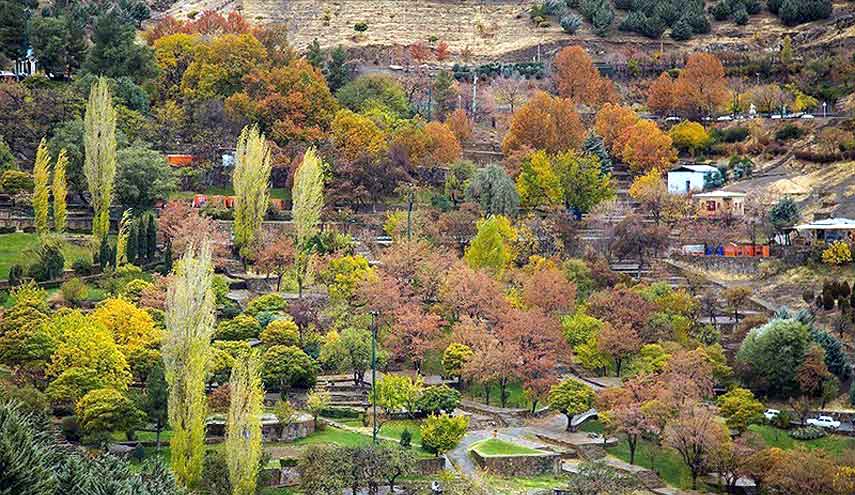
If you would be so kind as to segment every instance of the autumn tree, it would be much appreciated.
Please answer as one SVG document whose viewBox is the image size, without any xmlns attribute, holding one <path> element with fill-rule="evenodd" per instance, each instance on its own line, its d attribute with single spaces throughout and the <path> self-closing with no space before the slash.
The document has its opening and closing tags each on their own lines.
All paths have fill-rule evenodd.
<svg viewBox="0 0 855 495">
<path fill-rule="evenodd" d="M 338 111 L 331 125 L 332 140 L 337 149 L 337 153 L 340 159 L 347 161 L 355 161 L 361 158 L 378 159 L 388 146 L 384 135 L 380 128 L 369 118 L 346 109 Z"/>
<path fill-rule="evenodd" d="M 557 153 L 578 147 L 584 139 L 584 129 L 579 116 L 570 100 L 552 96 L 539 90 L 534 96 L 513 114 L 508 132 L 504 138 L 502 145 L 503 153 L 508 154 L 515 150 L 526 147 L 539 150 L 544 150 L 550 153 Z"/>
<path fill-rule="evenodd" d="M 281 288 L 281 282 L 283 277 L 294 264 L 295 260 L 295 248 L 293 242 L 289 236 L 285 235 L 280 235 L 270 242 L 266 242 L 255 257 L 256 264 L 256 268 L 268 274 L 272 273 L 276 275 L 277 282 L 276 287 L 277 293 Z"/>
<path fill-rule="evenodd" d="M 805 394 L 811 397 L 818 397 L 822 390 L 822 386 L 825 381 L 832 379 L 833 375 L 829 372 L 825 362 L 825 351 L 818 345 L 813 344 L 809 347 L 805 355 L 804 360 L 797 370 L 797 378 L 801 391 Z"/>
<path fill-rule="evenodd" d="M 671 115 L 675 108 L 675 81 L 667 72 L 663 72 L 650 86 L 648 90 L 647 106 L 649 110 L 659 115 Z"/>
<path fill-rule="evenodd" d="M 638 352 L 641 346 L 641 341 L 637 333 L 630 326 L 606 324 L 597 336 L 597 346 L 599 350 L 611 358 L 615 367 L 616 376 L 620 377 L 623 364 L 629 357 Z"/>
<path fill-rule="evenodd" d="M 630 108 L 610 103 L 606 103 L 598 112 L 595 119 L 595 129 L 597 133 L 603 140 L 606 146 L 610 149 L 613 156 L 622 156 L 629 129 L 633 127 L 640 119 L 638 115 Z"/>
<path fill-rule="evenodd" d="M 559 411 L 567 417 L 567 431 L 573 431 L 572 419 L 575 415 L 584 413 L 593 408 L 596 396 L 592 389 L 586 385 L 575 379 L 571 378 L 565 380 L 559 384 L 552 387 L 549 396 L 549 404 L 552 409 Z"/>
<path fill-rule="evenodd" d="M 578 104 L 582 104 L 592 107 L 596 107 L 607 102 L 615 102 L 618 98 L 613 85 L 609 79 L 602 78 L 598 70 L 594 67 L 592 59 L 582 47 L 578 46 L 564 47 L 557 55 L 553 63 L 553 78 L 557 87 L 559 96 L 566 98 Z"/>
<path fill-rule="evenodd" d="M 529 94 L 529 84 L 526 80 L 522 80 L 507 78 L 501 78 L 492 82 L 490 88 L 493 98 L 498 105 L 507 105 L 511 113 L 514 113 L 517 106 L 524 104 Z"/>
<path fill-rule="evenodd" d="M 522 287 L 522 299 L 527 305 L 537 307 L 548 314 L 559 315 L 572 313 L 576 299 L 576 285 L 567 279 L 563 272 L 554 268 L 543 268 L 537 270 L 526 278 Z"/>
<path fill-rule="evenodd" d="M 667 426 L 665 433 L 665 444 L 677 451 L 691 473 L 692 483 L 692 490 L 697 489 L 697 478 L 704 473 L 711 455 L 723 440 L 726 434 L 710 408 L 700 405 L 693 405 L 685 410 Z"/>
<path fill-rule="evenodd" d="M 392 327 L 392 331 L 384 343 L 397 361 L 402 362 L 408 359 L 414 364 L 417 373 L 421 373 L 421 366 L 427 352 L 435 348 L 436 342 L 440 332 L 441 318 L 434 313 L 426 312 L 417 305 L 409 304 L 402 307 L 396 312 L 395 321 Z"/>
<path fill-rule="evenodd" d="M 469 117 L 463 109 L 457 108 L 449 114 L 445 122 L 445 124 L 452 132 L 460 143 L 464 143 L 469 140 L 472 136 L 474 126 Z"/>
<path fill-rule="evenodd" d="M 506 217 L 498 216 L 491 216 L 479 222 L 478 227 L 478 232 L 465 253 L 465 259 L 468 265 L 476 270 L 484 269 L 493 274 L 500 274 L 512 259 L 513 255 L 506 241 L 508 234 L 503 234 L 503 230 L 512 234 L 512 228 Z"/>
<path fill-rule="evenodd" d="M 759 422 L 762 418 L 762 414 L 765 408 L 754 396 L 751 391 L 740 387 L 736 387 L 718 398 L 717 403 L 721 415 L 726 418 L 727 424 L 737 435 L 741 434 L 747 429 L 749 425 Z"/>
<path fill-rule="evenodd" d="M 99 241 L 107 235 L 110 226 L 109 209 L 111 205 L 116 171 L 116 112 L 113 106 L 108 80 L 102 76 L 92 85 L 84 119 L 84 146 L 85 150 L 84 171 L 90 196 L 90 203 L 94 210 L 92 229 L 93 238 Z"/>
<path fill-rule="evenodd" d="M 717 109 L 726 104 L 729 98 L 728 87 L 724 67 L 715 55 L 706 53 L 696 53 L 689 56 L 686 65 L 681 71 L 674 85 L 674 105 L 688 116 L 695 117 L 714 115 Z"/>
<path fill-rule="evenodd" d="M 671 128 L 668 134 L 671 138 L 675 147 L 681 150 L 688 151 L 692 157 L 699 151 L 703 150 L 710 144 L 711 138 L 702 125 L 696 122 L 687 121 L 683 121 Z"/>
<path fill-rule="evenodd" d="M 672 139 L 657 126 L 652 120 L 641 120 L 626 131 L 626 138 L 623 149 L 620 155 L 634 173 L 645 173 L 653 169 L 663 170 L 670 166 L 677 158 L 676 152 L 672 146 Z"/>
<path fill-rule="evenodd" d="M 238 249 L 248 249 L 259 237 L 262 222 L 268 208 L 271 166 L 271 155 L 264 134 L 260 132 L 257 126 L 247 126 L 242 131 L 238 139 L 235 156 L 236 162 L 232 177 L 232 182 L 235 193 L 234 220 L 235 242 Z"/>
<path fill-rule="evenodd" d="M 206 410 L 205 385 L 208 371 L 208 358 L 214 327 L 214 294 L 210 288 L 213 274 L 210 243 L 205 242 L 197 249 L 188 249 L 180 263 L 180 268 L 167 292 L 167 309 L 165 321 L 167 332 L 162 348 L 166 379 L 169 386 L 169 422 L 173 431 L 170 447 L 172 468 L 181 484 L 187 486 L 193 486 L 201 477 L 205 446 L 204 446 Z"/>
</svg>

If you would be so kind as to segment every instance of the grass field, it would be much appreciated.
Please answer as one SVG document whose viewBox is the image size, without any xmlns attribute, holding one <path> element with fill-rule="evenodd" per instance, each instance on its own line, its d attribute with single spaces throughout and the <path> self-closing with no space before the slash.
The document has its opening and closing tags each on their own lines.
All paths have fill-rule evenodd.
<svg viewBox="0 0 855 495">
<path fill-rule="evenodd" d="M 4 280 L 8 278 L 9 270 L 12 265 L 17 264 L 26 265 L 32 262 L 32 257 L 28 251 L 34 248 L 38 245 L 38 238 L 37 234 L 23 233 L 0 234 L 0 279 Z M 87 247 L 66 243 L 63 252 L 65 259 L 65 265 L 68 269 L 76 259 L 80 257 L 90 257 L 91 255 Z"/>
<path fill-rule="evenodd" d="M 521 385 L 517 383 L 512 383 L 507 386 L 506 390 L 507 396 L 506 407 L 511 408 L 529 408 L 531 404 L 524 392 Z M 471 386 L 467 385 L 464 389 L 463 394 L 466 398 L 484 403 L 485 394 L 483 386 Z M 500 392 L 499 385 L 493 384 L 490 390 L 490 405 L 498 407 L 501 407 Z"/>
<path fill-rule="evenodd" d="M 505 441 L 491 438 L 475 444 L 471 449 L 484 456 L 504 456 L 541 454 L 541 451 Z"/>
<path fill-rule="evenodd" d="M 797 440 L 790 437 L 786 431 L 780 430 L 768 425 L 750 425 L 749 430 L 759 435 L 764 441 L 768 447 L 777 447 L 786 450 L 802 447 L 809 449 L 822 449 L 831 454 L 837 457 L 842 456 L 845 451 L 855 451 L 855 438 L 847 437 L 840 435 L 831 435 L 815 440 Z"/>
</svg>

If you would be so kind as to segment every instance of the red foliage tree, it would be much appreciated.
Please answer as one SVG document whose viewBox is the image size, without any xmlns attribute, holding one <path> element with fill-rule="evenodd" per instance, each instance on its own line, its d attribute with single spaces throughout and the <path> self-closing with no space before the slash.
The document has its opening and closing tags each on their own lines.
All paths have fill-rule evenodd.
<svg viewBox="0 0 855 495">
<path fill-rule="evenodd" d="M 572 313 L 575 304 L 576 294 L 576 286 L 558 269 L 545 268 L 535 271 L 524 281 L 522 294 L 523 300 L 527 305 L 536 307 L 551 315 L 556 315 Z"/>
<path fill-rule="evenodd" d="M 413 304 L 406 304 L 398 309 L 395 313 L 395 319 L 390 333 L 385 340 L 384 344 L 396 361 L 403 362 L 409 359 L 415 367 L 417 372 L 421 373 L 421 366 L 424 360 L 425 353 L 439 345 L 438 338 L 440 334 L 441 318 L 433 313 L 423 311 L 419 305 Z"/>
</svg>

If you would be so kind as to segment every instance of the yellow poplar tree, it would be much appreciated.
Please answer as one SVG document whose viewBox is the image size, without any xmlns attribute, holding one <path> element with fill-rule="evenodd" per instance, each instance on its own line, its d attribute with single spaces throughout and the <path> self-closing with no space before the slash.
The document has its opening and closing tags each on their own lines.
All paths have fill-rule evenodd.
<svg viewBox="0 0 855 495">
<path fill-rule="evenodd" d="M 50 172 L 50 162 L 51 160 L 46 141 L 43 137 L 37 149 L 33 171 L 34 189 L 32 204 L 34 212 L 34 221 L 37 233 L 41 236 L 45 235 L 48 231 L 49 188 Z"/>
<path fill-rule="evenodd" d="M 230 403 L 226 426 L 226 458 L 233 495 L 254 495 L 256 491 L 256 483 L 262 451 L 261 418 L 263 411 L 263 402 L 264 392 L 262 385 L 258 353 L 254 351 L 245 359 L 236 360 L 230 377 Z"/>
<path fill-rule="evenodd" d="M 66 170 L 68 163 L 68 158 L 63 147 L 60 151 L 54 167 L 54 173 L 52 186 L 53 194 L 53 206 L 54 226 L 56 233 L 61 233 L 65 231 L 67 224 L 67 183 Z"/>
<path fill-rule="evenodd" d="M 260 132 L 257 125 L 245 127 L 240 134 L 237 144 L 235 157 L 236 163 L 232 178 L 235 195 L 234 220 L 235 242 L 239 248 L 250 246 L 258 237 L 269 201 L 269 185 L 271 170 L 271 153 L 264 134 Z"/>
<path fill-rule="evenodd" d="M 305 152 L 302 163 L 295 172 L 294 181 L 292 189 L 292 220 L 295 226 L 298 250 L 296 259 L 298 290 L 300 296 L 302 296 L 302 289 L 311 265 L 311 254 L 308 250 L 308 240 L 317 234 L 322 210 L 324 204 L 323 191 L 324 182 L 323 173 L 324 165 L 312 147 Z"/>
<path fill-rule="evenodd" d="M 92 229 L 93 236 L 96 242 L 100 242 L 109 231 L 110 222 L 109 215 L 116 172 L 116 115 L 106 77 L 100 77 L 91 87 L 84 120 L 84 172 L 87 182 L 91 205 L 94 210 Z"/>
<path fill-rule="evenodd" d="M 207 402 L 205 392 L 205 382 L 211 347 L 210 342 L 214 332 L 214 319 L 215 298 L 212 288 L 213 273 L 210 241 L 205 240 L 197 251 L 191 244 L 175 269 L 175 276 L 167 291 L 166 334 L 162 347 L 165 377 L 169 386 L 168 403 L 168 416 L 173 432 L 170 444 L 171 450 L 171 466 L 180 484 L 187 487 L 193 487 L 201 477 L 205 448 L 205 421 L 207 414 Z"/>
</svg>

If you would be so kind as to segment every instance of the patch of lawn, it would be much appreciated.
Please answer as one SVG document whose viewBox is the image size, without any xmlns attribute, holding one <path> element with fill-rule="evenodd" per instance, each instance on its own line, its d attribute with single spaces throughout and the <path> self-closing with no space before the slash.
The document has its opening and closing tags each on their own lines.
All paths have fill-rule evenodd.
<svg viewBox="0 0 855 495">
<path fill-rule="evenodd" d="M 332 444 L 347 447 L 356 447 L 366 445 L 372 442 L 371 437 L 357 433 L 343 430 L 328 426 L 326 428 L 307 437 L 295 441 L 289 444 L 295 447 L 320 444 Z"/>
<path fill-rule="evenodd" d="M 504 478 L 491 475 L 487 475 L 482 478 L 490 489 L 492 493 L 499 495 L 513 495 L 533 489 L 551 489 L 566 486 L 567 483 L 566 479 L 549 475 L 543 475 L 532 477 L 524 477 Z"/>
<path fill-rule="evenodd" d="M 25 266 L 32 262 L 32 258 L 29 254 L 29 250 L 38 246 L 38 236 L 33 233 L 19 233 L 4 234 L 0 235 L 0 279 L 4 280 L 8 279 L 9 271 L 12 265 L 17 264 Z M 65 267 L 69 268 L 76 259 L 82 257 L 92 258 L 88 247 L 74 244 L 66 242 L 63 249 L 63 254 L 65 258 Z"/>
<path fill-rule="evenodd" d="M 484 456 L 502 456 L 525 455 L 531 455 L 544 453 L 541 451 L 505 441 L 491 438 L 475 444 L 471 449 Z"/>
<path fill-rule="evenodd" d="M 531 404 L 519 383 L 511 383 L 506 388 L 507 399 L 505 406 L 509 408 L 530 408 Z M 467 385 L 464 389 L 463 393 L 464 397 L 478 402 L 485 403 L 485 391 L 483 386 L 477 385 Z M 496 407 L 501 407 L 500 392 L 500 387 L 494 383 L 490 388 L 490 405 Z"/>
<path fill-rule="evenodd" d="M 809 449 L 822 449 L 836 457 L 840 458 L 845 451 L 851 451 L 855 450 L 855 438 L 831 434 L 819 439 L 811 440 L 797 440 L 790 437 L 787 431 L 778 429 L 770 425 L 750 425 L 749 430 L 759 435 L 768 447 L 776 447 L 784 450 L 788 450 L 803 447 Z"/>
<path fill-rule="evenodd" d="M 384 423 L 381 425 L 380 434 L 384 436 L 393 438 L 400 439 L 402 432 L 406 429 L 408 429 L 411 435 L 411 442 L 415 445 L 421 445 L 421 431 L 420 433 L 421 422 L 417 420 L 395 420 Z"/>
</svg>

